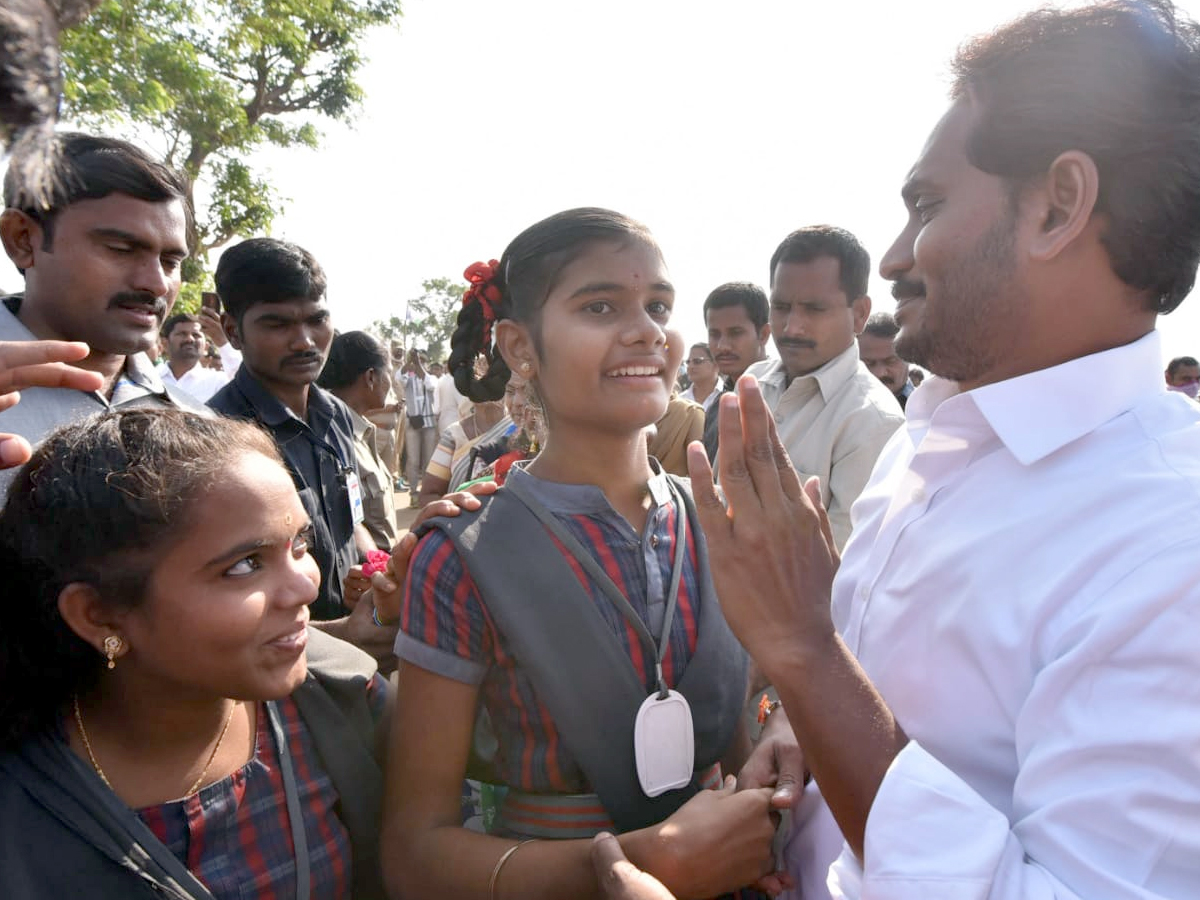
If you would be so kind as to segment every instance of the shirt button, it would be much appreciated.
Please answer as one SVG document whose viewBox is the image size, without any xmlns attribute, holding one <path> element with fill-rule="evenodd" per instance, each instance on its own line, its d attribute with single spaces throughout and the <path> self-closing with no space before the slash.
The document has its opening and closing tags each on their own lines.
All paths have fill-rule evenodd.
<svg viewBox="0 0 1200 900">
<path fill-rule="evenodd" d="M 656 535 L 652 535 L 650 541 L 651 547 L 656 549 L 659 544 L 659 537 Z"/>
<path fill-rule="evenodd" d="M 869 597 L 870 592 L 868 586 L 864 584 L 865 585 L 860 586 L 859 593 L 860 598 L 865 602 Z"/>
<path fill-rule="evenodd" d="M 925 499 L 926 495 L 923 489 L 918 487 L 911 492 L 911 500 L 915 503 L 922 503 Z"/>
</svg>

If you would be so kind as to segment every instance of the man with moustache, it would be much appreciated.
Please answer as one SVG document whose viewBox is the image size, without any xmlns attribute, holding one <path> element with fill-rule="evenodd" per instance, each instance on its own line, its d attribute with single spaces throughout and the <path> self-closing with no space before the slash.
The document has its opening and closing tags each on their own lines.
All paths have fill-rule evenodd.
<svg viewBox="0 0 1200 900">
<path fill-rule="evenodd" d="M 308 546 L 321 572 L 320 594 L 310 607 L 313 620 L 336 620 L 350 611 L 342 596 L 348 571 L 375 546 L 363 525 L 363 504 L 354 446 L 354 428 L 351 413 L 344 403 L 315 384 L 325 362 L 335 330 L 325 301 L 326 277 L 313 255 L 296 245 L 271 238 L 253 238 L 225 250 L 218 262 L 214 278 L 223 311 L 222 321 L 231 344 L 242 353 L 242 364 L 232 381 L 213 396 L 208 405 L 221 414 L 258 421 L 274 436 L 312 522 L 313 534 Z"/>
<path fill-rule="evenodd" d="M 705 300 L 703 310 L 708 336 L 708 346 L 718 372 L 718 392 L 730 391 L 734 383 L 751 365 L 766 358 L 766 345 L 770 335 L 767 295 L 760 286 L 747 282 L 729 282 L 716 287 Z M 715 399 L 707 404 L 703 440 L 710 461 L 715 459 L 718 450 L 717 405 Z"/>
<path fill-rule="evenodd" d="M 222 332 L 220 349 L 222 363 L 227 369 L 213 369 L 204 365 L 206 350 L 206 337 L 200 317 L 185 313 L 178 313 L 168 318 L 161 332 L 167 343 L 167 359 L 159 364 L 156 370 L 164 384 L 184 391 L 204 404 L 217 392 L 226 385 L 240 364 L 240 356 L 234 352 Z"/>
<path fill-rule="evenodd" d="M 910 366 L 895 353 L 894 342 L 899 329 L 892 315 L 885 311 L 870 315 L 857 340 L 860 359 L 872 374 L 893 393 L 902 410 L 906 407 L 908 397 L 915 388 L 910 376 Z"/>
<path fill-rule="evenodd" d="M 0 431 L 17 434 L 35 445 L 57 427 L 99 411 L 127 406 L 156 405 L 203 409 L 190 395 L 162 383 L 146 353 L 156 345 L 159 330 L 180 289 L 182 261 L 188 256 L 187 225 L 190 214 L 181 177 L 133 145 L 118 140 L 75 133 L 60 134 L 45 161 L 51 192 L 43 205 L 21 175 L 28 170 L 19 155 L 12 160 L 4 181 L 5 210 L 0 216 L 0 236 L 8 256 L 24 277 L 24 291 L 0 301 L 0 341 L 18 342 L 52 340 L 87 342 L 89 354 L 74 365 L 101 375 L 104 381 L 97 392 L 54 387 L 23 390 L 20 403 L 0 413 Z M 7 486 L 14 472 L 0 472 L 0 491 Z"/>
<path fill-rule="evenodd" d="M 855 339 L 870 314 L 871 302 L 867 292 L 870 257 L 855 237 L 844 229 L 823 225 L 796 230 L 779 245 L 770 261 L 770 328 L 780 360 L 770 360 L 751 366 L 748 372 L 758 378 L 794 467 L 803 475 L 820 477 L 821 497 L 828 511 L 838 548 L 843 546 L 851 531 L 850 508 L 862 490 L 885 443 L 904 421 L 896 399 L 860 362 Z"/>
<path fill-rule="evenodd" d="M 1200 517 L 1200 409 L 1164 391 L 1157 317 L 1175 310 L 1193 288 L 1200 251 L 1200 28 L 1163 0 L 1109 0 L 1071 10 L 1041 9 L 964 45 L 955 59 L 951 106 L 934 130 L 902 187 L 908 222 L 880 264 L 897 300 L 898 354 L 932 373 L 908 404 L 906 425 L 889 442 L 855 508 L 855 529 L 839 564 L 812 489 L 791 471 L 759 389 L 747 378 L 722 408 L 721 484 L 728 507 L 717 497 L 701 453 L 692 452 L 692 483 L 718 594 L 730 625 L 777 689 L 784 706 L 771 715 L 761 750 L 778 759 L 784 736 L 803 749 L 803 767 L 781 773 L 782 795 L 801 793 L 788 854 L 803 897 L 987 900 L 1193 900 L 1200 884 L 1200 655 L 1200 533 L 1180 525 Z"/>
</svg>

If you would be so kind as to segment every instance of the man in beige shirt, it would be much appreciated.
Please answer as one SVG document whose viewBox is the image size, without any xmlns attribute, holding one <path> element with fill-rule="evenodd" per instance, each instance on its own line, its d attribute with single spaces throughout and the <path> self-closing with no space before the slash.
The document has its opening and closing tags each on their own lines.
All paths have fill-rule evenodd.
<svg viewBox="0 0 1200 900">
<path fill-rule="evenodd" d="M 870 265 L 869 254 L 851 233 L 831 226 L 814 226 L 791 233 L 775 251 L 770 264 L 770 329 L 780 359 L 762 361 L 747 370 L 758 378 L 792 462 L 803 476 L 818 476 L 836 542 L 841 549 L 851 532 L 850 508 L 865 485 L 883 445 L 904 420 L 900 407 L 892 393 L 861 364 L 855 339 L 870 315 L 871 301 L 866 291 Z"/>
</svg>

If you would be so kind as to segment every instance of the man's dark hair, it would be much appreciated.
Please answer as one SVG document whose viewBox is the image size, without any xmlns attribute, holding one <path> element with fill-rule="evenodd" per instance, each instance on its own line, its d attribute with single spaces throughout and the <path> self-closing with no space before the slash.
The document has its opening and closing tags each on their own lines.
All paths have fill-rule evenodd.
<svg viewBox="0 0 1200 900">
<path fill-rule="evenodd" d="M 892 339 L 899 333 L 899 327 L 891 313 L 885 312 L 877 312 L 870 315 L 863 329 L 862 333 L 881 338 Z"/>
<path fill-rule="evenodd" d="M 224 251 L 219 260 L 214 276 L 216 291 L 224 308 L 239 324 L 250 307 L 259 303 L 275 303 L 299 300 L 320 300 L 325 294 L 327 285 L 325 273 L 311 253 L 292 243 L 266 237 L 248 239 Z"/>
<path fill-rule="evenodd" d="M 855 236 L 844 229 L 827 225 L 818 225 L 800 229 L 787 236 L 775 251 L 770 260 L 770 283 L 773 284 L 778 265 L 782 263 L 808 263 L 822 257 L 832 257 L 839 262 L 839 284 L 849 303 L 866 294 L 870 270 L 870 256 Z"/>
<path fill-rule="evenodd" d="M 1169 362 L 1166 372 L 1168 376 L 1174 376 L 1179 368 L 1186 366 L 1189 367 L 1196 367 L 1200 366 L 1196 359 L 1190 356 L 1181 356 L 1173 359 Z"/>
<path fill-rule="evenodd" d="M 977 123 L 967 142 L 967 155 L 974 167 L 1007 180 L 1014 198 L 1025 184 L 1044 175 L 1058 155 L 1073 150 L 1088 154 L 1100 172 L 1095 213 L 1104 217 L 1103 242 L 1116 275 L 1129 286 L 1148 293 L 1153 310 L 1163 314 L 1176 308 L 1193 286 L 1200 254 L 1200 26 L 1177 13 L 1170 0 L 1112 0 L 1075 9 L 1040 9 L 962 46 L 954 62 L 953 99 L 968 98 L 978 111 Z"/>
<path fill-rule="evenodd" d="M 748 282 L 730 282 L 721 285 L 710 292 L 703 305 L 703 311 L 706 324 L 709 310 L 738 306 L 742 306 L 757 330 L 761 330 L 769 322 L 769 304 L 765 291 L 756 285 Z"/>
<path fill-rule="evenodd" d="M 336 334 L 331 343 L 327 360 L 317 382 L 319 386 L 328 390 L 338 390 L 351 386 L 365 371 L 373 370 L 385 373 L 388 367 L 388 356 L 379 341 L 362 330 Z"/>
<path fill-rule="evenodd" d="M 112 138 L 76 133 L 63 133 L 56 136 L 47 154 L 48 183 L 52 185 L 48 195 L 39 200 L 38 186 L 23 184 L 21 173 L 27 170 L 14 158 L 4 177 L 4 200 L 6 207 L 18 209 L 42 225 L 44 249 L 52 249 L 54 220 L 62 210 L 78 201 L 103 198 L 114 193 L 123 193 L 148 202 L 182 201 L 190 230 L 192 212 L 188 203 L 186 184 L 180 175 L 133 144 Z"/>
<path fill-rule="evenodd" d="M 162 337 L 169 338 L 175 327 L 182 322 L 197 323 L 200 321 L 197 315 L 185 313 L 178 313 L 169 317 L 164 323 L 161 330 Z"/>
</svg>

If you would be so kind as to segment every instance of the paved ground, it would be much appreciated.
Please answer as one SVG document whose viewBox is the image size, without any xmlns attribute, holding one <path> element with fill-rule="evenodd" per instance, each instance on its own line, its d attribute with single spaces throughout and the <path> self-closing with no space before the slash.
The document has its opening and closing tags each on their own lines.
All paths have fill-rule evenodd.
<svg viewBox="0 0 1200 900">
<path fill-rule="evenodd" d="M 407 530 L 415 518 L 418 510 L 409 508 L 409 494 L 406 492 L 397 492 L 395 495 L 395 504 L 397 515 L 398 528 L 402 531 Z"/>
</svg>

